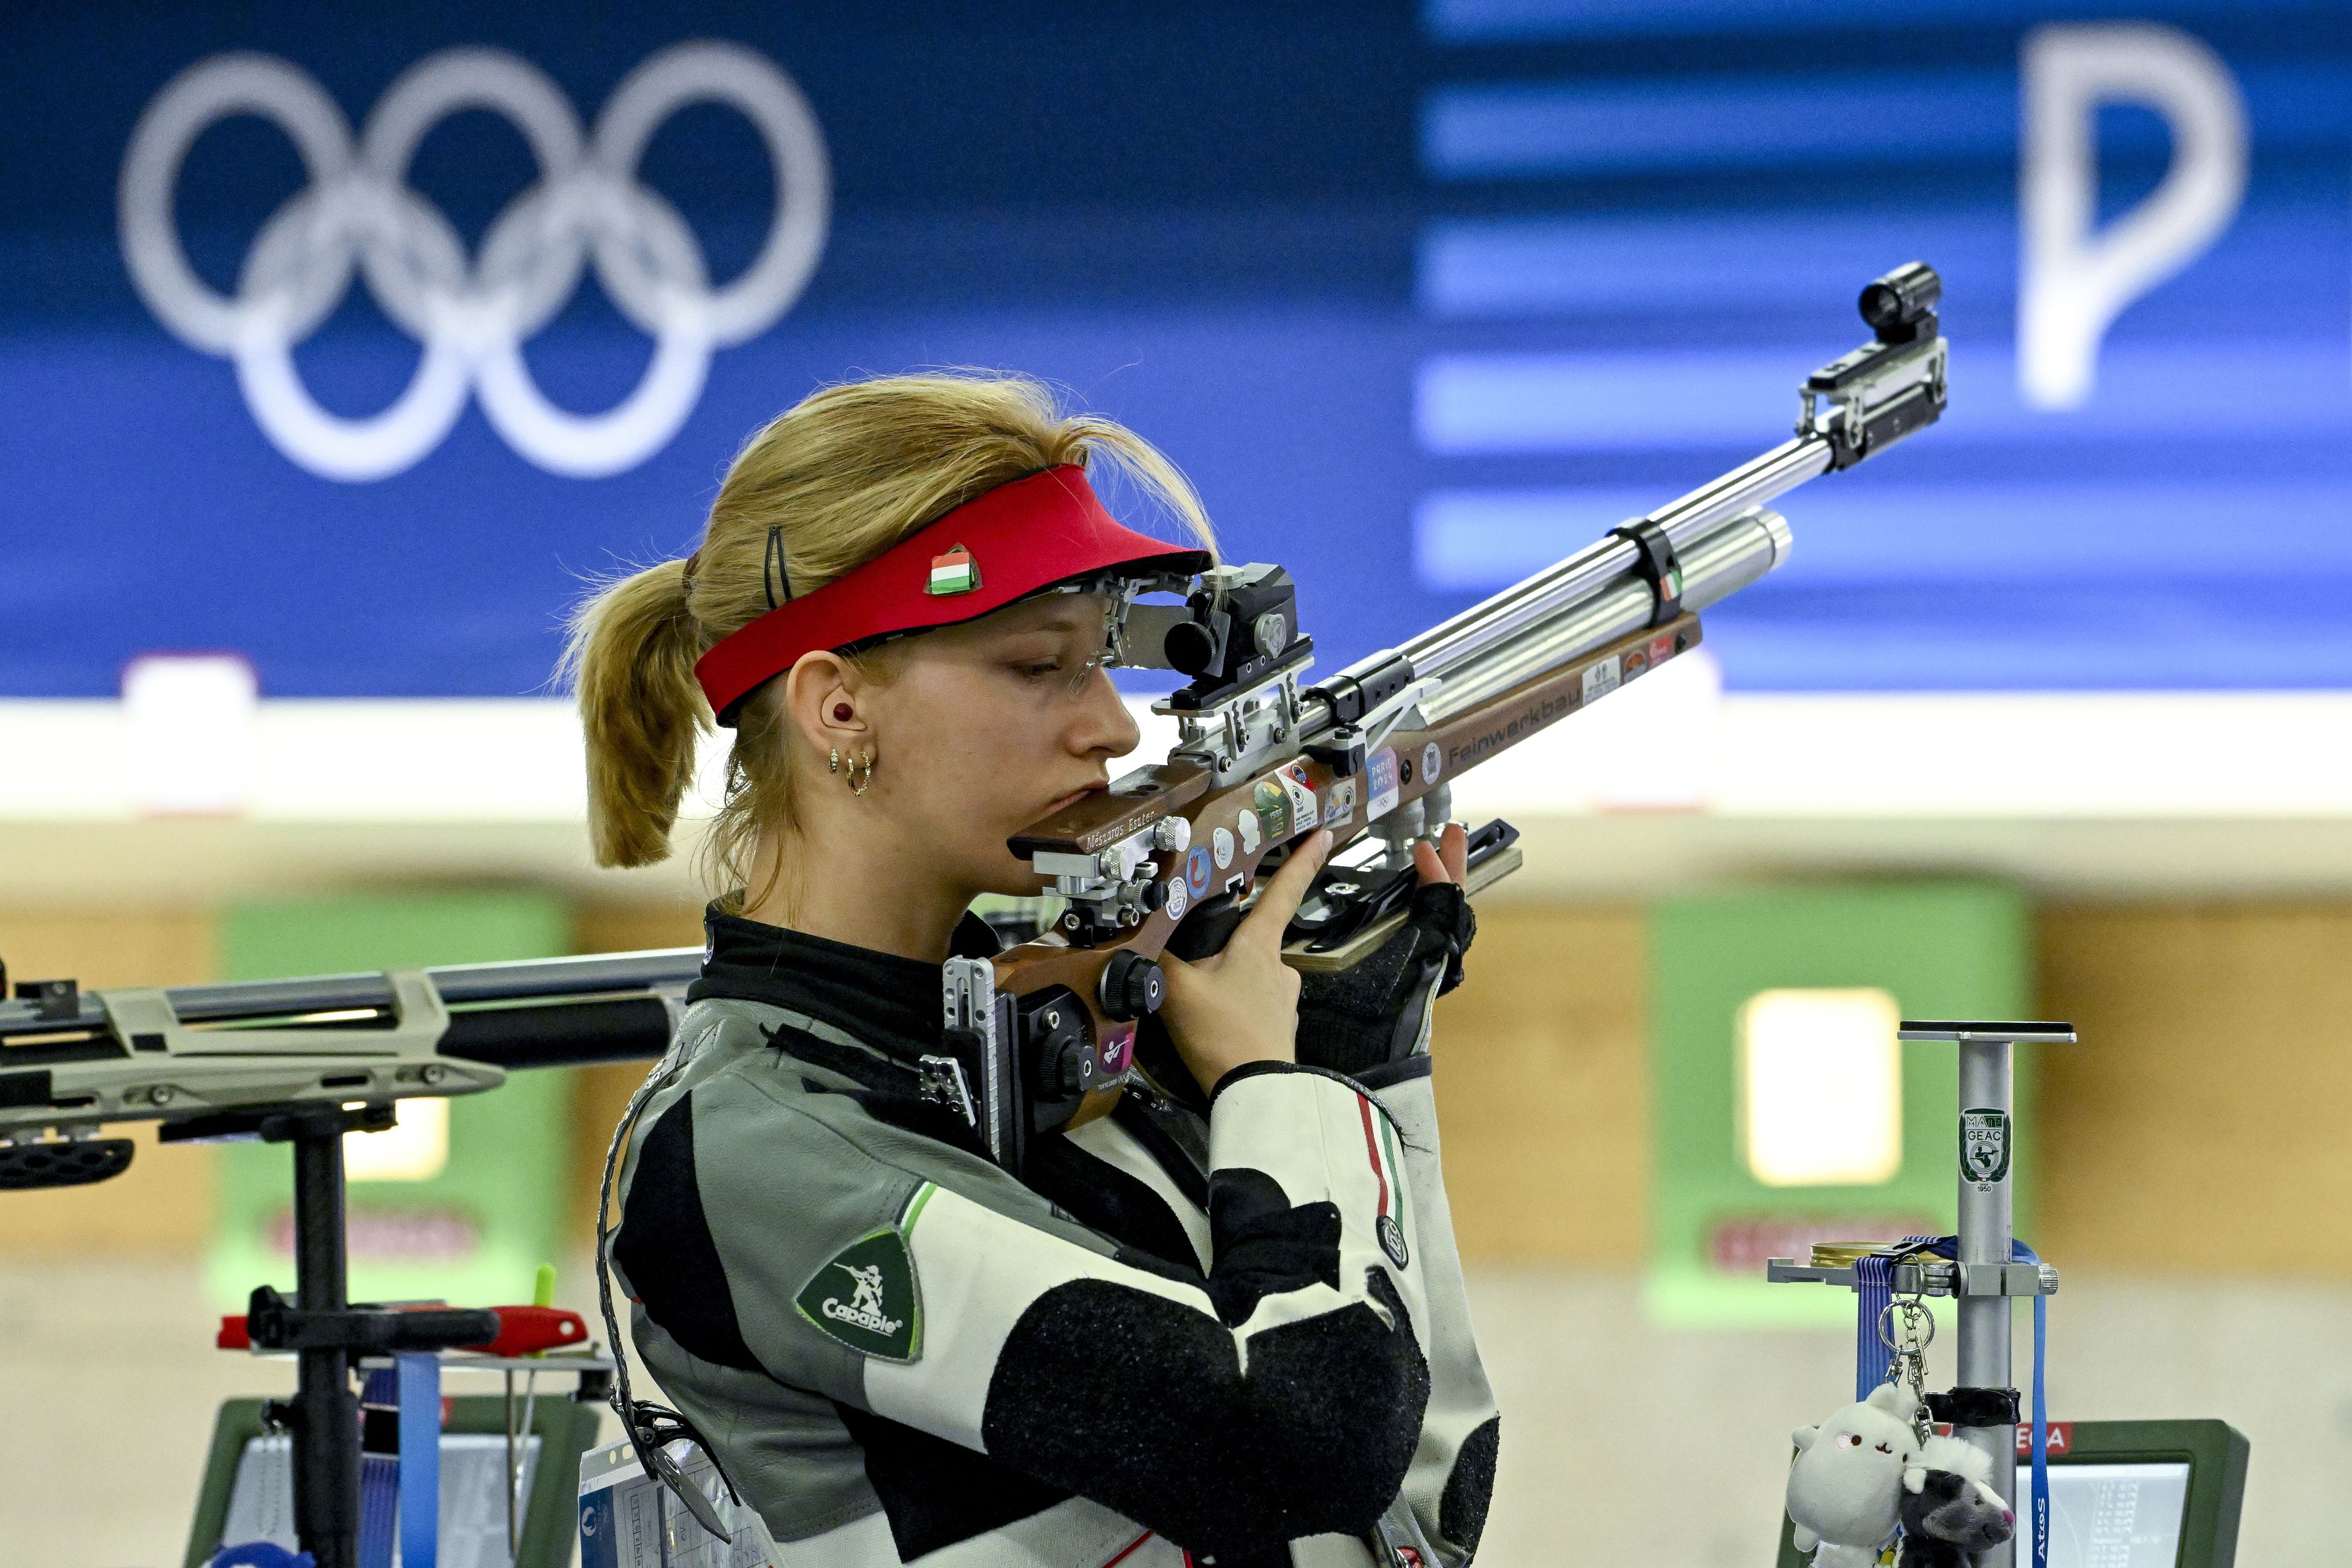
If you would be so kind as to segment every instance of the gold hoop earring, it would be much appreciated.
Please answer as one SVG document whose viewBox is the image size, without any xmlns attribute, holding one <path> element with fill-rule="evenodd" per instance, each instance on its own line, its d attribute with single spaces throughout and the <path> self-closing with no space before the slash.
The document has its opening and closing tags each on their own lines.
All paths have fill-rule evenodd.
<svg viewBox="0 0 2352 1568">
<path fill-rule="evenodd" d="M 838 747 L 835 747 L 830 750 L 829 762 L 829 771 L 835 773 L 839 773 L 841 758 Z"/>
<path fill-rule="evenodd" d="M 848 770 L 848 783 L 854 795 L 862 796 L 870 785 L 875 770 L 876 759 L 874 752 L 869 749 L 860 759 L 853 760 Z"/>
</svg>

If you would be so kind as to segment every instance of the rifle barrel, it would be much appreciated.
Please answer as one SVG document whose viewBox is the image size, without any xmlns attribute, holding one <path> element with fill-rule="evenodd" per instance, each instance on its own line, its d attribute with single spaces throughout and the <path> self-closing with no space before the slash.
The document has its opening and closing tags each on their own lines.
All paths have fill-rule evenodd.
<svg viewBox="0 0 2352 1568">
<path fill-rule="evenodd" d="M 1636 570 L 1641 552 L 1633 542 L 1613 533 L 1393 648 L 1373 654 L 1345 669 L 1336 680 L 1369 680 L 1402 657 L 1417 679 L 1434 678 L 1445 683 L 1422 708 L 1431 719 L 1442 718 L 1542 673 L 1646 624 L 1655 605 L 1651 588 Z M 1818 433 L 1792 438 L 1642 518 L 1664 531 L 1684 568 L 1683 607 L 1700 610 L 1770 572 L 1786 559 L 1790 541 L 1786 522 L 1760 504 L 1831 468 L 1835 454 L 1832 443 Z M 1309 736 L 1332 727 L 1330 710 L 1318 706 L 1303 722 Z"/>
<path fill-rule="evenodd" d="M 1405 642 L 1400 649 L 1420 677 L 1447 678 L 1518 633 L 1625 583 L 1641 584 L 1634 572 L 1640 552 L 1631 542 L 1612 534 Z M 1829 442 L 1817 435 L 1794 438 L 1647 515 L 1646 521 L 1662 528 L 1680 553 L 1696 546 L 1718 523 L 1826 471 L 1833 456 Z M 1685 606 L 1697 610 L 1714 600 L 1696 600 L 1685 584 Z M 1726 583 L 1713 597 L 1718 599 L 1741 584 Z M 1562 654 L 1563 658 L 1589 649 L 1605 637 Z"/>
<path fill-rule="evenodd" d="M 1548 617 L 1510 637 L 1500 638 L 1451 669 L 1440 689 L 1421 703 L 1423 715 L 1436 723 L 1553 670 L 1580 656 L 1652 624 L 1656 600 L 1646 580 L 1628 573 L 1562 605 Z M 1677 552 L 1684 572 L 1684 607 L 1700 610 L 1764 575 L 1785 560 L 1790 544 L 1788 524 L 1778 513 L 1759 506 L 1729 516 Z"/>
</svg>

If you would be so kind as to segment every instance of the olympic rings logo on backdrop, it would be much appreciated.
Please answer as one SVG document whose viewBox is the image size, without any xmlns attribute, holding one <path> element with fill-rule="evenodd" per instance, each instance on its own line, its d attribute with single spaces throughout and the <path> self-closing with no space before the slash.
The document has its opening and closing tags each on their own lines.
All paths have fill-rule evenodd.
<svg viewBox="0 0 2352 1568">
<path fill-rule="evenodd" d="M 213 56 L 181 73 L 150 103 L 131 137 L 119 189 L 121 245 L 134 286 L 155 317 L 192 348 L 233 360 L 244 398 L 263 432 L 290 460 L 324 478 L 360 482 L 398 475 L 438 447 L 475 393 L 491 426 L 523 458 L 558 475 L 595 478 L 630 469 L 664 447 L 694 411 L 714 352 L 764 332 L 803 292 L 822 251 L 830 211 L 829 172 L 821 130 L 797 85 L 767 58 L 740 45 L 688 41 L 650 56 L 619 84 L 587 135 L 561 89 L 536 66 L 501 50 L 460 47 L 426 57 L 392 83 L 355 141 L 341 110 L 311 77 L 286 60 L 248 52 Z M 677 208 L 636 177 L 653 133 L 679 109 L 708 100 L 738 109 L 764 140 L 776 176 L 775 214 L 760 253 L 734 282 L 712 288 L 700 246 Z M 239 113 L 272 121 L 293 141 L 311 182 L 262 224 L 231 295 L 214 289 L 191 268 L 175 226 L 174 189 L 186 155 L 205 128 Z M 550 402 L 531 378 L 521 347 L 566 304 L 590 265 L 615 308 L 656 343 L 650 365 L 635 389 L 606 412 L 578 416 Z M 540 175 L 495 217 L 472 258 L 454 226 L 405 183 L 422 139 L 445 117 L 471 108 L 500 114 L 523 134 Z M 322 409 L 301 382 L 292 353 L 339 307 L 357 277 L 395 324 L 424 345 L 420 363 L 404 392 L 380 414 L 349 419 Z"/>
</svg>

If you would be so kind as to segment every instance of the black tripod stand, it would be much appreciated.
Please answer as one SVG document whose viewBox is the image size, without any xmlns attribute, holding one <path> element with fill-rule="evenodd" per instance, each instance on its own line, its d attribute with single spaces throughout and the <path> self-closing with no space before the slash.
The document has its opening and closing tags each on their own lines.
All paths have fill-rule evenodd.
<svg viewBox="0 0 2352 1568">
<path fill-rule="evenodd" d="M 254 1347 L 297 1352 L 299 1389 L 293 1400 L 278 1404 L 275 1414 L 290 1433 L 295 1521 L 299 1543 L 320 1568 L 357 1568 L 362 1439 L 359 1405 L 351 1373 L 357 1355 L 436 1351 L 488 1342 L 499 1334 L 499 1316 L 490 1310 L 392 1310 L 348 1304 L 342 1134 L 352 1130 L 381 1131 L 393 1121 L 391 1107 L 310 1106 L 236 1118 L 266 1142 L 291 1143 L 294 1160 L 293 1222 L 298 1297 L 291 1302 L 266 1284 L 251 1293 L 247 1329 Z M 230 1130 L 210 1118 L 168 1130 L 179 1138 L 216 1135 Z"/>
</svg>

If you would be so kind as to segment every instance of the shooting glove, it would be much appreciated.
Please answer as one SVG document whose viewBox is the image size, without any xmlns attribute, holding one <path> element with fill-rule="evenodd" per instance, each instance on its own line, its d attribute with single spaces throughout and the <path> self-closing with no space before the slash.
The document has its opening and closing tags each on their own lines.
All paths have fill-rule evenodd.
<svg viewBox="0 0 2352 1568">
<path fill-rule="evenodd" d="M 1402 926 L 1382 945 L 1345 971 L 1302 977 L 1296 1057 L 1300 1063 L 1359 1076 L 1426 1052 L 1433 999 L 1461 984 L 1464 958 L 1475 934 L 1475 918 L 1463 887 L 1454 883 L 1426 883 L 1414 889 Z"/>
</svg>

